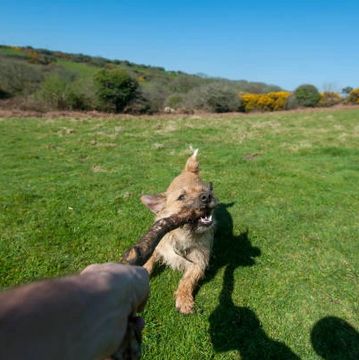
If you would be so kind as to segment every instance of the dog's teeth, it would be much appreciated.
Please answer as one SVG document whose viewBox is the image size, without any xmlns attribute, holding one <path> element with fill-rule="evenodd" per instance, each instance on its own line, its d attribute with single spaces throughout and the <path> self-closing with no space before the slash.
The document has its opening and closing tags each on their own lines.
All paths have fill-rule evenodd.
<svg viewBox="0 0 359 360">
<path fill-rule="evenodd" d="M 209 221 L 212 221 L 212 213 L 208 218 Z"/>
</svg>

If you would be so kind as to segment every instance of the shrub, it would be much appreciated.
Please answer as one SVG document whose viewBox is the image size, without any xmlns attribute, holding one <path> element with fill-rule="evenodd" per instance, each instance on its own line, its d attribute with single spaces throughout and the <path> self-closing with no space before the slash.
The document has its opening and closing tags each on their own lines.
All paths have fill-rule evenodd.
<svg viewBox="0 0 359 360">
<path fill-rule="evenodd" d="M 184 100 L 184 96 L 180 94 L 173 94 L 166 98 L 166 100 L 165 105 L 173 109 L 179 109 L 183 107 Z"/>
<path fill-rule="evenodd" d="M 94 79 L 97 91 L 97 95 L 105 110 L 119 112 L 123 111 L 125 107 L 135 96 L 138 85 L 137 81 L 130 76 L 126 71 L 116 68 L 111 69 L 105 69 L 101 70 L 96 74 Z"/>
<path fill-rule="evenodd" d="M 180 93 L 184 94 L 189 92 L 191 90 L 201 85 L 205 82 L 205 80 L 198 77 L 191 76 L 185 75 L 178 75 L 173 78 L 169 85 L 169 91 L 171 91 L 171 93 Z"/>
<path fill-rule="evenodd" d="M 324 92 L 320 94 L 320 102 L 319 100 L 318 106 L 324 107 L 328 107 L 333 106 L 339 104 L 342 100 L 342 99 L 338 93 L 332 92 Z"/>
<path fill-rule="evenodd" d="M 9 108 L 13 109 L 17 109 L 26 111 L 30 111 L 45 112 L 49 110 L 49 108 L 47 104 L 35 94 L 31 95 L 23 96 L 17 96 L 12 98 L 9 102 Z"/>
<path fill-rule="evenodd" d="M 211 112 L 221 113 L 226 112 L 239 111 L 241 107 L 241 100 L 238 96 L 236 90 L 230 87 L 228 84 L 220 82 L 216 82 L 193 89 L 186 95 L 184 103 L 184 107 L 188 109 L 192 109 L 203 110 Z"/>
<path fill-rule="evenodd" d="M 84 110 L 95 107 L 94 106 L 89 99 L 84 92 L 83 93 L 76 82 L 67 80 L 58 74 L 50 76 L 44 80 L 40 89 L 36 94 L 36 98 L 44 103 L 47 107 L 51 109 L 66 110 Z"/>
<path fill-rule="evenodd" d="M 294 92 L 294 94 L 300 106 L 309 107 L 315 107 L 318 103 L 320 99 L 320 94 L 316 87 L 313 85 L 307 84 L 306 84 L 299 86 Z"/>
<path fill-rule="evenodd" d="M 42 85 L 37 94 L 38 98 L 44 102 L 48 107 L 58 109 L 68 109 L 68 102 L 69 92 L 68 83 L 57 75 L 52 75 L 45 79 Z"/>
<path fill-rule="evenodd" d="M 136 114 L 152 114 L 158 111 L 153 107 L 153 105 L 148 98 L 147 98 L 145 93 L 140 89 L 138 89 L 135 95 L 131 101 L 125 106 L 124 111 L 125 113 Z"/>
<path fill-rule="evenodd" d="M 352 90 L 351 91 L 348 98 L 348 102 L 352 104 L 356 104 L 359 105 L 359 88 L 356 88 Z"/>
<path fill-rule="evenodd" d="M 151 113 L 160 112 L 164 108 L 166 99 L 169 95 L 167 86 L 163 81 L 155 80 L 145 83 L 141 88 L 141 93 L 143 97 L 147 102 L 149 104 Z"/>
<path fill-rule="evenodd" d="M 289 96 L 285 105 L 285 110 L 293 110 L 298 108 L 299 106 L 298 102 L 296 97 L 293 94 Z"/>
<path fill-rule="evenodd" d="M 245 93 L 258 94 L 263 94 L 271 92 L 276 92 L 281 91 L 281 88 L 277 86 L 273 85 L 269 85 L 264 83 L 258 82 L 249 82 L 245 80 L 240 80 L 235 82 L 239 92 L 240 91 Z"/>
<path fill-rule="evenodd" d="M 41 82 L 43 79 L 43 75 L 41 71 L 38 66 L 36 66 L 24 63 L 1 60 L 0 65 L 0 82 L 2 90 L 8 94 L 8 96 L 14 96 L 28 94 L 33 92 L 39 87 Z"/>
<path fill-rule="evenodd" d="M 55 61 L 54 57 L 50 56 L 34 50 L 32 49 L 30 49 L 26 51 L 26 53 L 28 58 L 28 62 L 34 64 L 48 65 L 53 62 Z"/>
<path fill-rule="evenodd" d="M 257 94 L 249 93 L 241 94 L 240 97 L 242 101 L 242 105 L 244 109 L 244 111 L 248 112 L 255 111 L 273 111 L 284 110 L 286 107 L 287 101 L 290 95 L 290 92 L 280 91 L 275 92 L 270 92 L 266 94 Z"/>
</svg>

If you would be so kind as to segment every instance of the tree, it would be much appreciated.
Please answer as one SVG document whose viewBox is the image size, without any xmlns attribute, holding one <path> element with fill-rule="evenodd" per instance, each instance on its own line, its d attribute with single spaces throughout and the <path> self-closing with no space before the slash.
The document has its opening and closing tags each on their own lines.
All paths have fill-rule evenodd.
<svg viewBox="0 0 359 360">
<path fill-rule="evenodd" d="M 117 68 L 111 69 L 101 69 L 95 76 L 95 82 L 98 97 L 106 109 L 114 110 L 115 112 L 119 112 L 123 111 L 126 105 L 135 97 L 138 86 L 138 82 L 134 79 L 125 71 Z"/>
<path fill-rule="evenodd" d="M 305 85 L 300 85 L 294 92 L 295 98 L 296 96 L 297 101 L 300 106 L 309 107 L 315 107 L 318 103 L 320 100 L 320 94 L 318 90 L 314 85 L 308 84 L 303 84 Z"/>
<path fill-rule="evenodd" d="M 195 88 L 188 93 L 184 101 L 184 106 L 189 109 L 193 109 L 202 110 L 210 112 L 222 113 L 227 112 L 232 112 L 239 111 L 241 107 L 241 100 L 236 90 L 228 84 L 224 82 L 215 82 L 207 85 L 203 85 Z"/>
<path fill-rule="evenodd" d="M 342 92 L 344 94 L 349 95 L 353 89 L 351 86 L 348 86 L 344 88 L 343 87 Z"/>
</svg>

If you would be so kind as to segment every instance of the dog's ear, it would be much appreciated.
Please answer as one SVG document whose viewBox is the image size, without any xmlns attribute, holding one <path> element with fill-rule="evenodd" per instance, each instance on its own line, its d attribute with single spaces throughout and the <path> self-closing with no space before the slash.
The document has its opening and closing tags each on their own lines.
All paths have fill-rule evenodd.
<svg viewBox="0 0 359 360">
<path fill-rule="evenodd" d="M 160 212 L 165 206 L 166 202 L 166 198 L 165 194 L 161 193 L 160 194 L 152 195 L 145 195 L 141 196 L 141 202 L 154 213 L 156 214 Z"/>
<path fill-rule="evenodd" d="M 199 173 L 199 163 L 197 159 L 198 151 L 198 149 L 195 149 L 193 153 L 188 159 L 185 166 L 185 171 L 191 172 L 197 174 Z"/>
</svg>

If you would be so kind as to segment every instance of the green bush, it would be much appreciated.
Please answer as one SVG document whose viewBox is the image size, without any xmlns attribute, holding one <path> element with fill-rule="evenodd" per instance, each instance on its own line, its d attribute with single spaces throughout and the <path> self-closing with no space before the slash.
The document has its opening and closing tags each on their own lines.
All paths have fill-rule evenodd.
<svg viewBox="0 0 359 360">
<path fill-rule="evenodd" d="M 299 105 L 299 106 L 310 107 L 315 107 L 318 103 L 320 100 L 320 94 L 317 88 L 313 85 L 307 84 L 305 84 L 298 87 L 297 88 L 294 92 L 294 94 L 296 98 Z"/>
<path fill-rule="evenodd" d="M 94 104 L 90 101 L 89 97 L 84 93 L 75 81 L 71 81 L 60 76 L 58 73 L 50 76 L 44 80 L 40 89 L 36 94 L 37 99 L 43 102 L 49 109 L 66 110 L 85 110 L 94 108 Z"/>
<path fill-rule="evenodd" d="M 49 108 L 64 110 L 69 108 L 68 103 L 68 98 L 70 97 L 69 92 L 69 87 L 67 82 L 58 75 L 52 75 L 45 79 L 42 85 L 37 94 L 39 99 L 43 101 Z"/>
<path fill-rule="evenodd" d="M 130 102 L 135 97 L 138 86 L 138 82 L 125 71 L 117 68 L 111 69 L 103 69 L 96 73 L 94 80 L 95 80 L 96 89 L 97 95 L 104 110 L 119 112 L 123 111 Z"/>
<path fill-rule="evenodd" d="M 166 100 L 165 105 L 173 109 L 179 109 L 183 107 L 184 100 L 184 96 L 180 94 L 173 94 L 169 96 L 168 96 Z"/>
<path fill-rule="evenodd" d="M 218 113 L 239 111 L 241 107 L 241 101 L 238 95 L 236 90 L 225 83 L 220 82 L 216 82 L 196 88 L 190 91 L 186 96 L 185 100 L 184 105 L 187 110 L 191 109 L 202 110 L 210 112 L 214 112 Z"/>
</svg>

